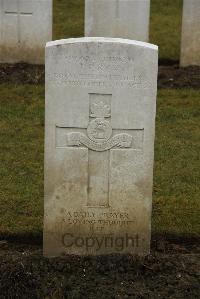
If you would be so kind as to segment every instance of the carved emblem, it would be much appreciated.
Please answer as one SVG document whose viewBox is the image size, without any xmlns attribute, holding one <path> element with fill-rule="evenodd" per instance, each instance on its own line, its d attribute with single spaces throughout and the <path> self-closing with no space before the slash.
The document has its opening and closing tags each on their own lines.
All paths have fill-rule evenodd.
<svg viewBox="0 0 200 299">
<path fill-rule="evenodd" d="M 88 126 L 87 131 L 88 136 L 92 141 L 101 142 L 106 141 L 111 137 L 112 133 L 112 128 L 109 121 L 107 121 L 102 118 L 96 118 L 96 119 L 91 121 Z"/>
<path fill-rule="evenodd" d="M 111 116 L 110 106 L 109 106 L 102 102 L 97 103 L 92 103 L 90 109 L 90 117 L 96 119 L 91 120 L 88 125 L 87 130 L 87 137 L 84 133 L 77 132 L 67 133 L 67 142 L 68 146 L 79 146 L 83 145 L 92 150 L 97 151 L 103 151 L 108 150 L 116 146 L 122 148 L 130 148 L 132 144 L 132 136 L 126 133 L 122 133 L 115 135 L 111 137 L 113 131 L 109 120 L 104 119 L 112 117 Z"/>
<path fill-rule="evenodd" d="M 90 113 L 90 117 L 101 118 L 107 118 L 111 116 L 110 112 L 110 108 L 109 106 L 105 104 L 102 101 L 98 103 L 93 103 L 91 104 Z"/>
</svg>

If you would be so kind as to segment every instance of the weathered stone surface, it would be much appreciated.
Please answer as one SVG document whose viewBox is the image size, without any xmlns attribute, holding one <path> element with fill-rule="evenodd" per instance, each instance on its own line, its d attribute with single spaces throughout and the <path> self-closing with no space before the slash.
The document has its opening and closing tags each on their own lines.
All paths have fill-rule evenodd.
<svg viewBox="0 0 200 299">
<path fill-rule="evenodd" d="M 43 64 L 44 60 L 45 46 L 46 42 L 52 40 L 52 0 L 0 0 L 0 63 L 10 63 L 25 62 L 35 64 Z"/>
<path fill-rule="evenodd" d="M 149 37 L 149 24 L 150 4 L 150 0 L 85 0 L 85 36 L 97 36 L 125 38 L 143 41 L 147 42 Z"/>
<path fill-rule="evenodd" d="M 45 206 L 44 229 L 44 256 L 55 256 L 63 254 L 104 254 L 118 252 L 144 255 L 148 253 L 150 244 L 151 212 L 155 120 L 157 80 L 157 46 L 145 43 L 128 40 L 107 38 L 82 38 L 57 41 L 48 43 L 46 49 L 46 113 L 45 136 Z"/>
<path fill-rule="evenodd" d="M 181 55 L 180 62 L 181 66 L 196 65 L 200 65 L 200 0 L 184 0 L 183 5 L 182 29 L 181 53 Z"/>
</svg>

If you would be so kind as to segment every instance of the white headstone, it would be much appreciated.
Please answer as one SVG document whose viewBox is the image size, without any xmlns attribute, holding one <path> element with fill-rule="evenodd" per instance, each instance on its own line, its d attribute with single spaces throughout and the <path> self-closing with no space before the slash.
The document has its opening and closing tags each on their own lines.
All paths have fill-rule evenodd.
<svg viewBox="0 0 200 299">
<path fill-rule="evenodd" d="M 148 253 L 150 244 L 152 187 L 156 101 L 157 81 L 157 63 L 158 57 L 157 46 L 145 43 L 122 39 L 104 38 L 80 38 L 57 41 L 48 43 L 46 49 L 46 108 L 45 141 L 45 208 L 44 231 L 44 255 L 49 256 L 55 256 L 63 254 L 87 254 L 128 253 L 144 255 Z"/>
<path fill-rule="evenodd" d="M 200 0 L 184 0 L 183 7 L 182 28 L 181 54 L 181 57 L 180 62 L 181 66 L 196 65 L 200 65 Z"/>
<path fill-rule="evenodd" d="M 114 37 L 125 38 L 143 41 L 148 41 L 149 35 L 149 26 L 150 4 L 150 0 L 85 0 L 85 36 L 95 36 Z"/>
<path fill-rule="evenodd" d="M 35 64 L 40 64 L 44 63 L 45 42 L 52 40 L 52 0 L 0 0 L 0 63 L 10 63 L 25 62 Z"/>
</svg>

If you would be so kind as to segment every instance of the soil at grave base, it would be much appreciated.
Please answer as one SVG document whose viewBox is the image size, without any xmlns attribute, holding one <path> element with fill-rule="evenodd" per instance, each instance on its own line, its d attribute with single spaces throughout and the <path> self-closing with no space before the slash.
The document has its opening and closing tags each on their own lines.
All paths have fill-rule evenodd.
<svg viewBox="0 0 200 299">
<path fill-rule="evenodd" d="M 89 298 L 156 298 L 193 298 L 200 298 L 200 238 L 196 237 L 182 238 L 168 238 L 160 236 L 152 237 L 152 250 L 151 255 L 143 259 L 126 255 L 117 255 L 90 257 L 67 256 L 59 258 L 48 259 L 42 257 L 42 245 L 19 244 L 19 240 L 12 241 L 7 238 L 7 242 L 0 241 L 0 298 L 18 298 L 22 299 L 31 298 L 39 298 L 44 299 L 57 298 Z"/>
<path fill-rule="evenodd" d="M 166 65 L 159 65 L 158 84 L 158 88 L 193 88 L 195 89 L 200 88 L 200 66 L 192 66 L 181 68 L 176 64 L 171 64 L 174 62 L 171 62 Z M 9 83 L 7 82 L 18 84 L 24 84 L 26 83 L 31 84 L 35 84 L 44 83 L 44 66 L 23 64 L 0 64 L 0 83 Z"/>
</svg>

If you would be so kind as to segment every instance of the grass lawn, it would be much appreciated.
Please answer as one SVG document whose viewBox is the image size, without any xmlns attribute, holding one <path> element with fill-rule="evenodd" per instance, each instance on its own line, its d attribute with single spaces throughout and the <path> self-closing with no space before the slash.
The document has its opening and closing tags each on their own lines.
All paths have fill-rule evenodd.
<svg viewBox="0 0 200 299">
<path fill-rule="evenodd" d="M 182 0 L 151 0 L 150 35 L 150 42 L 159 45 L 159 55 L 160 59 L 171 60 L 179 60 L 181 31 L 182 7 Z M 84 36 L 84 0 L 54 0 L 54 39 L 55 39 Z"/>
<path fill-rule="evenodd" d="M 0 234 L 11 234 L 42 233 L 43 209 L 43 160 L 44 126 L 44 87 L 40 85 L 0 85 L 0 92 L 1 105 L 0 112 L 0 128 L 1 132 L 0 139 L 0 179 L 1 183 L 0 194 Z M 199 130 L 199 91 L 189 90 L 160 90 L 158 94 L 155 151 L 154 188 L 153 199 L 153 232 L 162 233 L 192 233 L 196 234 L 200 232 L 198 217 L 200 191 L 199 180 Z"/>
<path fill-rule="evenodd" d="M 44 134 L 44 85 L 23 85 L 5 84 L 0 86 L 0 128 L 1 132 L 0 139 L 0 178 L 1 182 L 0 195 L 0 234 L 32 234 L 41 235 L 42 231 L 43 211 L 43 166 Z M 200 190 L 199 183 L 200 179 L 199 174 L 199 135 L 200 131 L 199 126 L 199 90 L 166 90 L 162 89 L 158 92 L 155 152 L 154 187 L 153 198 L 153 217 L 152 224 L 153 232 L 162 233 L 198 234 L 200 230 L 198 218 Z M 182 0 L 151 0 L 150 42 L 160 45 L 160 59 L 179 60 L 182 5 Z M 54 39 L 83 36 L 84 20 L 84 0 L 54 0 Z"/>
</svg>

